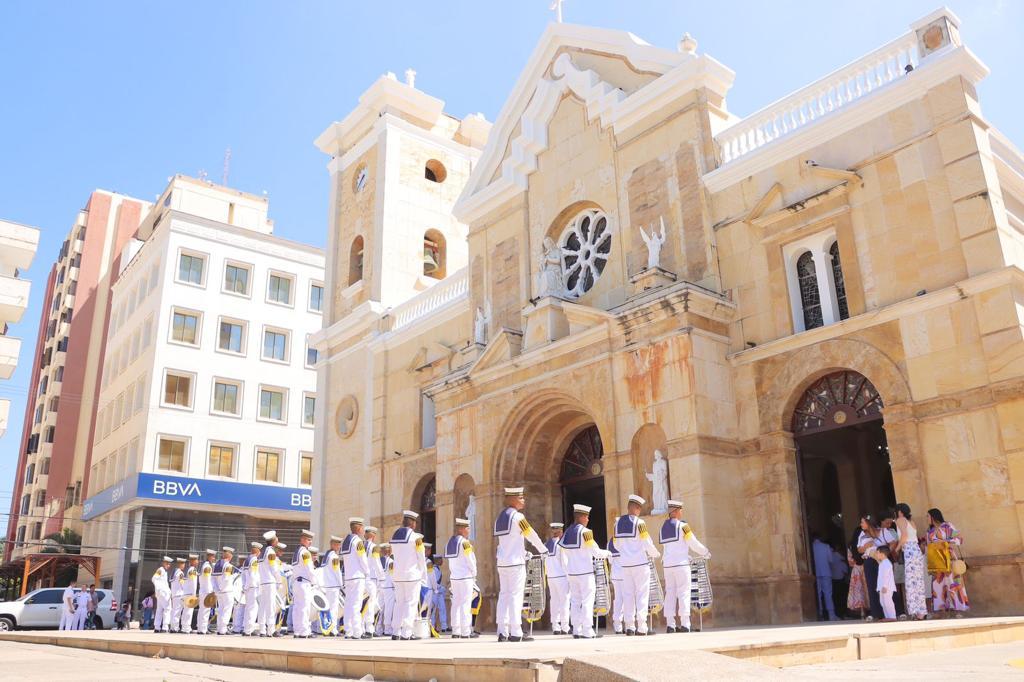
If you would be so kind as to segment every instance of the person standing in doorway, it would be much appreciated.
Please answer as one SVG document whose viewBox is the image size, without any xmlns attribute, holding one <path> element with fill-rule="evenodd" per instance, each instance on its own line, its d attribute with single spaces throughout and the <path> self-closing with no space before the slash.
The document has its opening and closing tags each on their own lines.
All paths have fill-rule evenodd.
<svg viewBox="0 0 1024 682">
<path fill-rule="evenodd" d="M 845 617 L 847 599 L 849 587 L 848 582 L 849 567 L 847 563 L 845 555 L 839 553 L 838 545 L 835 547 L 831 547 L 830 564 L 832 575 L 833 595 L 833 599 L 836 615 L 840 618 Z"/>
<path fill-rule="evenodd" d="M 863 558 L 864 573 L 867 586 L 870 613 L 867 620 L 871 621 L 882 619 L 883 615 L 882 607 L 878 594 L 878 561 L 875 553 L 879 547 L 887 544 L 881 536 L 880 530 L 875 523 L 874 518 L 869 514 L 863 514 L 860 520 L 860 531 L 857 542 L 858 550 Z"/>
<path fill-rule="evenodd" d="M 864 570 L 862 555 L 858 547 L 858 541 L 861 531 L 858 526 L 853 533 L 846 550 L 847 562 L 850 568 L 850 579 L 846 604 L 848 611 L 858 614 L 862 620 L 868 607 L 867 587 Z"/>
<path fill-rule="evenodd" d="M 901 503 L 896 506 L 897 519 L 896 524 L 899 538 L 896 551 L 902 553 L 905 569 L 905 598 L 907 615 L 916 620 L 923 620 L 927 615 L 926 588 L 926 562 L 920 547 L 916 528 L 912 522 L 912 514 L 909 505 Z"/>
</svg>

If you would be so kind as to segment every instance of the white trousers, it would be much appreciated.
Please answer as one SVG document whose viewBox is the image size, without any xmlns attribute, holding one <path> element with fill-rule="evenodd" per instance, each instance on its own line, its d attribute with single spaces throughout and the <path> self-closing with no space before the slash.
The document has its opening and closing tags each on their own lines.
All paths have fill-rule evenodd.
<svg viewBox="0 0 1024 682">
<path fill-rule="evenodd" d="M 187 634 L 192 632 L 192 619 L 196 608 L 186 608 L 184 605 L 184 596 L 182 599 L 182 609 L 178 623 L 180 631 Z"/>
<path fill-rule="evenodd" d="M 231 619 L 234 603 L 231 592 L 217 592 L 217 634 L 227 634 Z"/>
<path fill-rule="evenodd" d="M 515 637 L 521 637 L 523 633 L 522 626 L 522 612 L 525 591 L 526 565 L 522 565 L 498 567 L 499 583 L 499 593 L 496 618 L 498 634 Z"/>
<path fill-rule="evenodd" d="M 84 606 L 78 606 L 75 612 L 74 630 L 83 630 L 85 629 L 88 616 L 88 609 Z M 165 630 L 167 626 L 165 622 L 164 626 Z"/>
<path fill-rule="evenodd" d="M 360 612 L 366 591 L 365 578 L 356 578 L 345 581 L 345 591 L 346 595 L 345 608 L 345 638 L 360 638 L 363 633 L 363 618 Z"/>
<path fill-rule="evenodd" d="M 622 578 L 612 578 L 610 582 L 613 594 L 612 612 L 611 612 L 613 628 L 616 633 L 620 633 L 624 631 L 624 601 L 625 591 Z"/>
<path fill-rule="evenodd" d="M 300 637 L 306 637 L 310 635 L 311 629 L 310 613 L 312 596 L 312 584 L 305 581 L 295 580 L 292 589 L 291 621 L 293 635 Z"/>
<path fill-rule="evenodd" d="M 257 618 L 259 611 L 259 587 L 255 585 L 245 590 L 245 608 L 243 618 L 244 622 L 243 627 L 243 633 L 251 635 L 257 633 Z"/>
<path fill-rule="evenodd" d="M 232 632 L 239 634 L 244 631 L 244 626 L 245 608 L 244 604 L 236 603 L 232 607 Z"/>
<path fill-rule="evenodd" d="M 568 578 L 564 576 L 548 577 L 549 601 L 549 614 L 553 631 L 569 632 L 570 614 L 570 600 Z"/>
<path fill-rule="evenodd" d="M 197 633 L 206 634 L 209 632 L 209 625 L 211 610 L 204 605 L 205 597 L 210 593 L 200 590 L 198 595 L 199 599 L 199 606 L 198 604 L 199 613 L 197 621 Z"/>
<path fill-rule="evenodd" d="M 394 610 L 392 622 L 392 634 L 398 635 L 403 638 L 410 638 L 413 633 L 413 624 L 417 614 L 421 583 L 417 581 L 394 581 Z"/>
<path fill-rule="evenodd" d="M 596 577 L 592 574 L 569 576 L 571 611 L 573 627 L 573 634 L 583 637 L 593 637 L 595 633 L 594 628 L 594 605 L 596 593 Z"/>
<path fill-rule="evenodd" d="M 179 630 L 183 606 L 183 595 L 174 595 L 171 599 L 171 612 L 170 631 L 174 632 Z"/>
<path fill-rule="evenodd" d="M 437 591 L 431 594 L 431 600 L 433 607 L 431 616 L 436 630 L 440 631 L 448 629 L 449 625 L 445 591 L 444 587 L 439 587 Z"/>
<path fill-rule="evenodd" d="M 378 596 L 380 603 L 381 614 L 377 626 L 377 634 L 390 636 L 393 632 L 393 619 L 395 603 L 395 591 L 393 587 L 383 587 L 379 589 Z"/>
<path fill-rule="evenodd" d="M 378 610 L 379 612 L 378 591 L 378 586 L 376 582 L 373 578 L 366 578 L 364 581 L 365 592 L 369 598 L 365 615 L 363 618 L 363 632 L 373 633 L 375 629 L 375 621 Z"/>
<path fill-rule="evenodd" d="M 451 612 L 451 627 L 453 635 L 468 636 L 472 633 L 472 618 L 471 609 L 473 594 L 473 578 L 451 580 L 452 599 Z"/>
<path fill-rule="evenodd" d="M 171 596 L 169 592 L 156 592 L 156 605 L 154 625 L 154 630 L 169 632 L 170 620 L 170 616 Z M 81 621 L 84 625 L 85 614 L 83 608 L 78 608 L 82 613 Z"/>
<path fill-rule="evenodd" d="M 59 630 L 72 630 L 76 619 L 74 610 L 69 610 L 65 603 L 61 605 L 61 615 L 59 627 Z"/>
<path fill-rule="evenodd" d="M 691 621 L 691 568 L 689 564 L 680 566 L 668 567 L 664 569 L 665 575 L 665 596 L 664 613 L 668 627 L 676 627 L 678 617 L 678 624 L 690 629 Z"/>
<path fill-rule="evenodd" d="M 341 601 L 340 603 L 341 587 L 325 587 L 324 590 L 331 614 L 332 623 L 333 623 L 334 634 L 339 634 L 339 619 L 342 614 Z"/>
<path fill-rule="evenodd" d="M 277 617 L 277 596 L 278 592 L 276 583 L 260 584 L 259 591 L 258 618 L 258 634 L 273 635 L 277 629 L 276 621 Z"/>
<path fill-rule="evenodd" d="M 622 568 L 622 585 L 624 589 L 624 624 L 626 629 L 634 629 L 637 633 L 645 634 L 648 629 L 648 613 L 650 594 L 650 564 Z"/>
</svg>

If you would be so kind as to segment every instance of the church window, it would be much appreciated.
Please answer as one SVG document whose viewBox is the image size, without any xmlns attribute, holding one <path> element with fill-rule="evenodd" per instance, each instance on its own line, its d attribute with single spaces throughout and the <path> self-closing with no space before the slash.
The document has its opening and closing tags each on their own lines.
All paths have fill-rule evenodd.
<svg viewBox="0 0 1024 682">
<path fill-rule="evenodd" d="M 607 216 L 600 209 L 586 209 L 574 217 L 562 234 L 559 243 L 562 254 L 562 267 L 566 293 L 571 297 L 575 298 L 584 294 L 592 288 L 606 266 L 612 243 L 611 234 Z"/>
<path fill-rule="evenodd" d="M 423 251 L 423 274 L 431 278 L 442 279 L 446 276 L 446 245 L 444 236 L 437 230 L 431 229 L 424 234 Z"/>
<path fill-rule="evenodd" d="M 435 159 L 431 159 L 425 164 L 424 177 L 431 182 L 442 183 L 446 180 L 447 172 L 445 166 L 439 161 Z"/>
<path fill-rule="evenodd" d="M 803 316 L 805 330 L 823 326 L 820 296 L 817 280 L 817 275 L 813 255 L 808 251 L 801 255 L 797 262 L 797 272 Z"/>
<path fill-rule="evenodd" d="M 838 242 L 834 242 L 830 248 L 829 252 L 834 284 L 836 293 L 836 300 L 840 319 L 849 319 L 849 314 L 845 286 L 841 264 Z"/>
<path fill-rule="evenodd" d="M 350 248 L 349 273 L 348 284 L 352 285 L 362 280 L 363 276 L 364 248 L 363 236 L 357 236 L 353 241 Z"/>
</svg>

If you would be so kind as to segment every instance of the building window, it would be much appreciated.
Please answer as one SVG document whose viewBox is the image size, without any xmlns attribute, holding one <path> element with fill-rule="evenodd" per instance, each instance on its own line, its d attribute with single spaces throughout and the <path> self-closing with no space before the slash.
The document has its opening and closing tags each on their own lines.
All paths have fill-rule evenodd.
<svg viewBox="0 0 1024 682">
<path fill-rule="evenodd" d="M 303 486 L 311 486 L 312 473 L 313 467 L 313 456 L 304 454 L 300 456 L 300 466 L 299 483 Z"/>
<path fill-rule="evenodd" d="M 199 316 L 193 313 L 178 311 L 173 312 L 172 327 L 172 340 L 181 343 L 196 346 L 198 342 Z"/>
<path fill-rule="evenodd" d="M 49 473 L 50 463 L 50 458 L 48 457 L 42 459 L 40 463 L 40 472 L 39 470 L 40 475 L 46 475 Z M 44 492 L 43 490 L 39 492 Z"/>
<path fill-rule="evenodd" d="M 254 480 L 269 482 L 279 482 L 280 472 L 280 453 L 275 451 L 259 449 L 256 454 L 256 462 Z"/>
<path fill-rule="evenodd" d="M 244 353 L 245 329 L 245 325 L 240 322 L 221 320 L 218 338 L 218 348 L 221 350 L 240 354 Z"/>
<path fill-rule="evenodd" d="M 431 278 L 442 279 L 446 276 L 446 245 L 444 237 L 439 231 L 432 229 L 426 232 L 424 236 L 423 255 L 423 274 Z"/>
<path fill-rule="evenodd" d="M 36 409 L 34 419 L 34 424 L 39 424 L 42 420 L 44 409 L 44 405 L 39 404 Z"/>
<path fill-rule="evenodd" d="M 49 443 L 53 443 L 55 438 L 55 426 L 49 426 L 45 428 L 44 437 L 44 442 Z"/>
<path fill-rule="evenodd" d="M 62 382 L 64 373 L 64 366 L 58 366 L 55 371 L 54 376 L 54 382 Z"/>
<path fill-rule="evenodd" d="M 364 242 L 362 236 L 356 236 L 353 241 L 350 247 L 349 270 L 348 284 L 352 285 L 363 279 L 364 255 Z"/>
<path fill-rule="evenodd" d="M 287 362 L 287 356 L 288 334 L 282 331 L 265 330 L 264 334 L 263 355 L 263 359 Z"/>
<path fill-rule="evenodd" d="M 46 491 L 41 489 L 36 492 L 35 499 L 35 507 L 45 507 Z"/>
<path fill-rule="evenodd" d="M 240 414 L 240 386 L 238 383 L 221 380 L 215 380 L 214 386 L 213 405 L 213 411 L 224 414 L 236 415 Z"/>
<path fill-rule="evenodd" d="M 808 251 L 802 254 L 797 261 L 797 272 L 804 326 L 805 330 L 823 326 L 820 296 L 815 265 L 812 253 Z"/>
<path fill-rule="evenodd" d="M 314 367 L 318 360 L 318 351 L 313 347 L 307 344 L 306 353 L 306 363 L 305 363 L 307 367 Z"/>
<path fill-rule="evenodd" d="M 32 527 L 33 529 L 31 539 L 35 540 L 39 540 L 41 536 L 42 528 L 42 522 L 35 522 Z"/>
<path fill-rule="evenodd" d="M 22 498 L 21 505 L 21 509 L 20 514 L 24 515 L 28 514 L 30 510 L 31 498 L 31 494 L 24 494 Z"/>
<path fill-rule="evenodd" d="M 439 160 L 431 159 L 426 162 L 424 170 L 424 177 L 431 182 L 439 183 L 443 183 L 448 175 L 445 167 Z"/>
<path fill-rule="evenodd" d="M 224 289 L 225 292 L 247 296 L 249 295 L 250 268 L 237 264 L 227 263 L 225 266 Z"/>
<path fill-rule="evenodd" d="M 833 278 L 836 294 L 836 299 L 840 320 L 849 319 L 849 314 L 843 274 L 841 264 L 838 242 L 837 241 L 832 244 L 829 250 Z"/>
<path fill-rule="evenodd" d="M 149 274 L 149 289 L 151 292 L 156 289 L 159 283 L 159 267 L 155 265 Z"/>
<path fill-rule="evenodd" d="M 192 404 L 192 375 L 167 372 L 165 376 L 164 398 L 163 401 L 164 405 L 191 408 Z"/>
<path fill-rule="evenodd" d="M 25 540 L 26 530 L 26 526 L 19 526 L 17 530 L 16 539 L 16 543 L 19 547 L 24 544 Z"/>
<path fill-rule="evenodd" d="M 311 284 L 310 288 L 309 305 L 309 310 L 318 312 L 322 312 L 323 298 L 323 293 L 324 289 L 323 285 L 317 284 Z"/>
<path fill-rule="evenodd" d="M 153 326 L 154 322 L 152 315 L 147 318 L 143 328 L 142 345 L 142 350 L 146 349 L 150 346 L 152 339 Z"/>
<path fill-rule="evenodd" d="M 313 426 L 315 422 L 315 414 L 316 400 L 315 396 L 308 395 L 304 395 L 303 406 L 303 420 L 302 422 L 304 426 Z"/>
<path fill-rule="evenodd" d="M 215 444 L 210 446 L 208 465 L 208 475 L 227 478 L 233 477 L 235 448 L 228 445 Z"/>
<path fill-rule="evenodd" d="M 563 232 L 558 241 L 562 263 L 565 293 L 574 298 L 580 297 L 591 289 L 603 272 L 610 254 L 612 239 L 608 218 L 600 209 L 585 209 L 574 217 Z"/>
<path fill-rule="evenodd" d="M 435 408 L 433 399 L 425 394 L 421 394 L 421 448 L 427 448 L 435 446 L 436 442 L 436 431 Z"/>
<path fill-rule="evenodd" d="M 135 396 L 134 413 L 138 412 L 143 408 L 145 399 L 146 377 L 144 376 L 137 381 L 136 385 Z"/>
<path fill-rule="evenodd" d="M 24 481 L 25 485 L 30 485 L 34 483 L 35 477 L 35 463 L 29 463 L 26 468 L 25 477 Z"/>
<path fill-rule="evenodd" d="M 267 388 L 261 388 L 260 393 L 260 399 L 259 416 L 261 419 L 281 422 L 285 421 L 285 393 L 283 390 Z"/>
<path fill-rule="evenodd" d="M 205 261 L 203 257 L 195 254 L 181 253 L 179 259 L 178 281 L 184 283 L 200 286 L 202 286 Z"/>
<path fill-rule="evenodd" d="M 292 277 L 280 274 L 269 274 L 267 300 L 271 302 L 286 305 L 292 305 Z"/>
<path fill-rule="evenodd" d="M 185 449 L 186 443 L 182 440 L 167 438 L 161 438 L 159 441 L 158 468 L 166 471 L 185 472 Z"/>
</svg>

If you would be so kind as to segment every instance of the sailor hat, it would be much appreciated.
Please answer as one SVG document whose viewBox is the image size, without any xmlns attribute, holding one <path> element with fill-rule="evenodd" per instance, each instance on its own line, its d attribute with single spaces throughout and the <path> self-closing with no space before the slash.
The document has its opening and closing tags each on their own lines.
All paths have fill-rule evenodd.
<svg viewBox="0 0 1024 682">
<path fill-rule="evenodd" d="M 331 535 L 330 538 L 330 542 L 335 543 L 335 542 L 340 543 L 344 540 L 340 537 L 335 535 Z"/>
<path fill-rule="evenodd" d="M 642 505 L 646 504 L 646 500 L 640 496 L 635 494 L 631 494 L 628 498 L 628 502 L 637 504 Z"/>
<path fill-rule="evenodd" d="M 378 547 L 382 549 L 391 547 L 390 543 L 386 542 L 378 545 Z"/>
<path fill-rule="evenodd" d="M 185 563 L 186 561 L 186 559 L 181 557 L 178 557 L 174 560 L 178 563 Z"/>
<path fill-rule="evenodd" d="M 208 555 L 216 555 L 217 552 L 215 550 L 207 548 L 205 551 L 205 554 Z"/>
<path fill-rule="evenodd" d="M 548 525 L 552 529 L 562 529 L 564 528 L 564 524 L 560 522 L 553 522 Z"/>
<path fill-rule="evenodd" d="M 282 550 L 287 548 L 287 546 L 285 543 L 281 542 L 277 544 L 277 548 Z"/>
<path fill-rule="evenodd" d="M 318 554 L 320 549 L 314 546 L 311 546 L 308 548 L 311 554 Z"/>
<path fill-rule="evenodd" d="M 378 528 L 374 526 L 365 526 L 364 528 L 364 532 L 369 533 L 376 533 L 378 532 Z"/>
<path fill-rule="evenodd" d="M 455 518 L 455 526 L 467 527 L 471 526 L 469 520 L 462 518 Z"/>
<path fill-rule="evenodd" d="M 270 541 L 276 539 L 276 531 L 271 530 L 264 533 L 263 536 L 264 540 Z"/>
<path fill-rule="evenodd" d="M 188 555 L 188 559 L 197 559 L 199 558 L 198 554 L 193 553 L 189 553 Z"/>
<path fill-rule="evenodd" d="M 349 517 L 349 521 L 350 525 L 353 524 L 364 524 L 365 522 L 363 517 Z"/>
<path fill-rule="evenodd" d="M 235 550 L 233 547 L 225 546 L 223 547 L 222 548 L 222 552 L 234 554 Z"/>
<path fill-rule="evenodd" d="M 403 510 L 403 518 L 415 519 L 414 520 L 419 518 L 419 514 L 413 511 L 409 510 Z"/>
<path fill-rule="evenodd" d="M 683 503 L 680 501 L 669 499 L 667 502 L 667 507 L 670 509 L 680 509 L 683 507 Z"/>
<path fill-rule="evenodd" d="M 164 562 L 168 562 L 168 563 L 172 562 L 172 558 L 168 556 L 163 556 L 162 561 Z"/>
<path fill-rule="evenodd" d="M 505 487 L 504 492 L 505 496 L 524 496 L 524 487 Z"/>
<path fill-rule="evenodd" d="M 573 509 L 574 513 L 581 514 L 585 514 L 589 515 L 592 509 L 592 507 L 580 504 L 574 504 Z"/>
<path fill-rule="evenodd" d="M 433 547 L 433 545 L 432 543 L 424 542 L 423 545 L 425 548 L 429 548 Z"/>
<path fill-rule="evenodd" d="M 260 543 L 254 541 L 250 543 L 250 547 L 253 548 L 258 549 L 262 549 L 263 547 L 264 546 Z"/>
<path fill-rule="evenodd" d="M 306 537 L 313 538 L 315 534 L 308 530 L 302 530 L 300 534 L 302 537 Z"/>
</svg>

